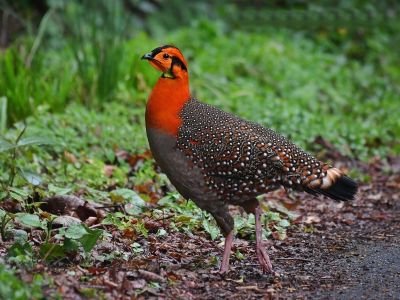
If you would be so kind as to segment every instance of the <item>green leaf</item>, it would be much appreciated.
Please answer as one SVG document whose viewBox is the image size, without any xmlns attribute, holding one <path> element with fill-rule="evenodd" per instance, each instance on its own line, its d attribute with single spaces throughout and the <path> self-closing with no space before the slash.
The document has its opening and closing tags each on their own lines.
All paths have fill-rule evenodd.
<svg viewBox="0 0 400 300">
<path fill-rule="evenodd" d="M 22 138 L 16 143 L 18 144 L 13 144 L 3 139 L 0 139 L 0 152 L 4 152 L 10 150 L 27 146 L 40 145 L 50 145 L 55 144 L 57 143 L 53 140 L 46 137 L 35 136 L 31 136 L 33 137 Z"/>
<path fill-rule="evenodd" d="M 22 177 L 29 183 L 35 186 L 39 185 L 42 181 L 42 178 L 37 174 L 30 171 L 25 170 L 21 169 L 19 169 L 21 177 Z"/>
<path fill-rule="evenodd" d="M 181 196 L 177 193 L 168 193 L 167 195 L 160 199 L 157 203 L 158 205 L 163 206 L 169 207 L 173 207 L 177 206 L 176 202 Z"/>
<path fill-rule="evenodd" d="M 0 191 L 0 201 L 3 200 L 7 195 L 8 197 L 8 192 L 6 191 Z"/>
<path fill-rule="evenodd" d="M 31 245 L 27 242 L 23 243 L 15 242 L 10 248 L 7 253 L 8 258 L 9 257 L 28 256 L 32 255 L 33 252 L 32 249 Z"/>
<path fill-rule="evenodd" d="M 22 244 L 27 242 L 28 240 L 28 233 L 24 230 L 19 229 L 15 229 L 11 231 L 15 241 Z"/>
<path fill-rule="evenodd" d="M 239 260 L 242 260 L 246 257 L 242 254 L 244 253 L 241 253 L 238 249 L 235 253 L 235 257 Z"/>
<path fill-rule="evenodd" d="M 128 214 L 133 215 L 137 215 L 141 213 L 146 203 L 135 191 L 129 189 L 124 188 L 118 189 L 117 189 L 109 193 L 111 198 L 114 203 L 126 203 L 125 208 L 125 210 Z"/>
<path fill-rule="evenodd" d="M 273 212 L 269 211 L 265 213 L 266 219 L 269 221 L 280 221 L 281 219 L 280 214 L 276 212 Z"/>
<path fill-rule="evenodd" d="M 33 261 L 33 253 L 32 246 L 27 242 L 19 243 L 21 242 L 15 242 L 10 248 L 7 253 L 8 261 L 8 262 L 13 263 L 20 265 L 24 265 L 28 267 L 32 267 Z"/>
<path fill-rule="evenodd" d="M 63 246 L 64 250 L 68 253 L 76 251 L 80 250 L 79 249 L 79 242 L 75 240 L 67 238 L 65 238 Z"/>
<path fill-rule="evenodd" d="M 19 201 L 23 201 L 30 195 L 25 190 L 14 187 L 10 187 L 9 190 L 10 194 L 12 198 L 17 200 Z"/>
<path fill-rule="evenodd" d="M 101 236 L 102 234 L 102 230 L 98 229 L 92 229 L 86 228 L 87 234 L 86 234 L 79 239 L 80 242 L 85 252 L 90 252 L 95 245 L 97 241 Z"/>
<path fill-rule="evenodd" d="M 15 145 L 5 140 L 0 138 L 0 153 L 3 152 L 7 151 L 11 149 L 15 148 Z"/>
<path fill-rule="evenodd" d="M 282 221 L 279 221 L 277 225 L 280 227 L 281 227 L 285 228 L 290 226 L 290 222 L 288 220 L 284 219 L 280 220 Z"/>
<path fill-rule="evenodd" d="M 6 131 L 7 125 L 7 98 L 5 97 L 0 97 L 0 134 L 2 134 Z"/>
<path fill-rule="evenodd" d="M 202 225 L 206 232 L 209 233 L 212 240 L 215 240 L 218 235 L 219 235 L 220 231 L 218 227 L 214 224 L 208 220 L 206 219 L 204 219 L 202 223 Z"/>
<path fill-rule="evenodd" d="M 128 219 L 127 221 L 127 216 L 119 212 L 115 212 L 117 213 L 110 213 L 102 220 L 101 224 L 108 225 L 113 225 L 119 229 L 117 230 L 123 230 L 132 226 Z"/>
<path fill-rule="evenodd" d="M 32 137 L 28 137 L 20 139 L 17 144 L 16 147 L 20 147 L 36 145 L 48 145 L 55 144 L 55 141 L 47 137 L 35 136 L 30 136 Z"/>
<path fill-rule="evenodd" d="M 60 187 L 54 186 L 53 184 L 49 184 L 48 187 L 48 191 L 56 195 L 64 195 L 69 194 L 72 190 L 72 188 Z"/>
<path fill-rule="evenodd" d="M 68 227 L 65 233 L 65 237 L 72 239 L 78 239 L 82 238 L 86 233 L 87 235 L 87 231 L 84 225 L 78 224 Z"/>
<path fill-rule="evenodd" d="M 65 253 L 66 254 L 64 249 L 61 245 L 53 243 L 44 243 L 46 244 L 42 244 L 40 247 L 39 253 L 42 258 L 46 260 L 51 260 L 62 257 L 65 257 Z"/>
<path fill-rule="evenodd" d="M 110 194 L 111 200 L 115 203 L 131 203 L 137 206 L 141 207 L 145 206 L 145 201 L 134 191 L 130 189 L 122 188 L 121 189 L 117 189 L 110 192 Z"/>
<path fill-rule="evenodd" d="M 25 299 L 45 299 L 42 290 L 42 286 L 46 285 L 46 281 L 38 274 L 34 275 L 31 282 L 28 284 L 24 281 L 19 278 L 19 276 L 15 275 L 14 271 L 7 269 L 4 264 L 0 264 L 0 299 L 12 299 L 16 300 Z"/>
<path fill-rule="evenodd" d="M 26 213 L 17 213 L 16 215 L 16 219 L 21 223 L 26 226 L 31 227 L 36 227 L 43 228 L 44 226 L 37 215 Z"/>
</svg>

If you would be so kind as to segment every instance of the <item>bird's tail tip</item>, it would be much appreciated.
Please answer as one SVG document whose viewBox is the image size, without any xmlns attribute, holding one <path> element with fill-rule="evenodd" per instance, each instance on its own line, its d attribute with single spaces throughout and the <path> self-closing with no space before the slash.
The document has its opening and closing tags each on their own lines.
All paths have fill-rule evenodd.
<svg viewBox="0 0 400 300">
<path fill-rule="evenodd" d="M 321 184 L 317 187 L 311 188 L 316 192 L 322 194 L 336 200 L 346 201 L 350 200 L 354 200 L 357 193 L 358 187 L 357 183 L 352 179 L 344 174 L 337 168 L 331 168 L 327 170 L 327 174 L 322 180 Z"/>
</svg>

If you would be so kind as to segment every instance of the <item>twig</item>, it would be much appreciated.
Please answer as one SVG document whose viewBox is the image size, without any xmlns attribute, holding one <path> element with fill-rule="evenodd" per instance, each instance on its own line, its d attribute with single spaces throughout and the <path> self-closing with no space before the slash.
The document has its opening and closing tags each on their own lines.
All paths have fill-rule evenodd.
<svg viewBox="0 0 400 300">
<path fill-rule="evenodd" d="M 289 257 L 291 258 L 277 258 L 275 259 L 282 260 L 296 260 L 310 262 L 313 260 L 301 258 Z"/>
<path fill-rule="evenodd" d="M 119 285 L 118 284 L 106 279 L 103 279 L 104 284 L 111 288 L 118 288 Z"/>
<path fill-rule="evenodd" d="M 97 224 L 95 224 L 88 227 L 91 229 L 100 227 L 104 227 L 105 224 L 99 223 Z"/>
<path fill-rule="evenodd" d="M 88 274 L 89 273 L 88 270 L 85 269 L 78 265 L 77 264 L 77 269 L 84 273 L 84 274 Z"/>
<path fill-rule="evenodd" d="M 138 273 L 141 275 L 146 279 L 152 281 L 160 282 L 164 282 L 166 280 L 163 277 L 155 273 L 148 271 L 140 269 L 139 268 Z"/>
<path fill-rule="evenodd" d="M 156 219 L 153 221 L 157 221 L 155 222 L 166 220 L 174 217 L 176 215 L 174 214 L 170 214 L 172 215 L 164 216 L 161 218 Z"/>
<path fill-rule="evenodd" d="M 43 258 L 44 261 L 46 261 L 48 257 L 53 250 L 55 248 L 56 244 L 52 244 L 51 246 L 45 254 Z"/>
<path fill-rule="evenodd" d="M 121 208 L 122 206 L 121 204 L 118 204 L 114 205 L 110 205 L 98 206 L 94 207 L 97 209 L 101 209 L 114 208 Z"/>
</svg>

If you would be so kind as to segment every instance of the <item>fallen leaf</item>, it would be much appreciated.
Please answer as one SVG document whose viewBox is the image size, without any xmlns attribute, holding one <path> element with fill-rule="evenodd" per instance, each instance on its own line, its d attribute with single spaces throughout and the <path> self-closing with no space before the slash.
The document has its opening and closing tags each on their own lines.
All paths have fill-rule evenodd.
<svg viewBox="0 0 400 300">
<path fill-rule="evenodd" d="M 60 227 L 69 227 L 73 225 L 81 224 L 81 220 L 72 216 L 64 215 L 65 216 L 60 216 L 56 217 L 53 221 L 53 225 L 56 225 Z"/>
<path fill-rule="evenodd" d="M 310 216 L 306 216 L 304 220 L 304 223 L 309 224 L 316 223 L 320 223 L 321 221 L 320 217 L 319 217 L 316 215 L 308 215 Z"/>
</svg>

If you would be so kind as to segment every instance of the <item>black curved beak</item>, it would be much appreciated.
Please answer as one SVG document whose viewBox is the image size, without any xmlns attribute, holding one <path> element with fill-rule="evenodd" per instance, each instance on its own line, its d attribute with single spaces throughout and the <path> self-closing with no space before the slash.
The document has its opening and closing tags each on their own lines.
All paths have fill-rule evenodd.
<svg viewBox="0 0 400 300">
<path fill-rule="evenodd" d="M 145 54 L 141 57 L 141 59 L 152 60 L 153 58 L 153 54 L 154 53 L 150 52 Z"/>
</svg>

